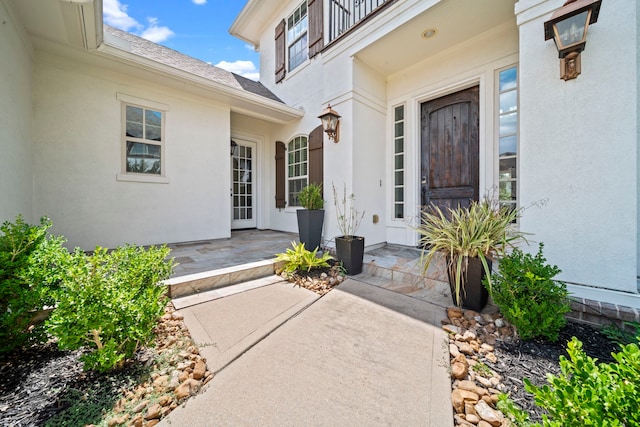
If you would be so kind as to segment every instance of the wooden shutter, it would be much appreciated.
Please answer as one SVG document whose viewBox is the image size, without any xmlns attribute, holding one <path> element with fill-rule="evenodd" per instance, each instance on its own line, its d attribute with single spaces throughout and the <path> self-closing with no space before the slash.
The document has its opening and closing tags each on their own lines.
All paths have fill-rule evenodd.
<svg viewBox="0 0 640 427">
<path fill-rule="evenodd" d="M 323 18 L 323 0 L 308 0 L 308 21 L 309 25 L 308 30 L 309 31 L 308 38 L 308 46 L 309 58 L 313 58 L 320 52 L 324 44 L 323 29 L 324 31 Z"/>
<path fill-rule="evenodd" d="M 280 141 L 276 141 L 276 152 L 275 159 L 276 163 L 275 178 L 275 200 L 276 208 L 286 208 L 286 197 L 285 193 L 286 189 L 286 147 L 284 143 Z"/>
<path fill-rule="evenodd" d="M 308 173 L 309 183 L 323 184 L 323 142 L 324 134 L 321 124 L 310 133 L 308 141 L 308 151 L 309 149 L 308 166 L 309 170 Z"/>
<path fill-rule="evenodd" d="M 285 32 L 286 26 L 284 18 L 276 27 L 275 32 L 275 79 L 276 83 L 281 82 L 284 78 L 286 74 L 285 57 L 286 59 L 286 30 Z"/>
</svg>

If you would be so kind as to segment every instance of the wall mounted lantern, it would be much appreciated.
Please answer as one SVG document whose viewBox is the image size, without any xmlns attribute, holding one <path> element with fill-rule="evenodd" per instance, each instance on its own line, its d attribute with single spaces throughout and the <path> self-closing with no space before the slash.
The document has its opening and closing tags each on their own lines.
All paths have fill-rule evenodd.
<svg viewBox="0 0 640 427">
<path fill-rule="evenodd" d="M 329 138 L 333 140 L 336 144 L 339 140 L 339 131 L 340 115 L 336 111 L 331 108 L 330 104 L 328 104 L 327 108 L 324 109 L 319 117 L 322 123 L 323 129 L 327 134 Z"/>
<path fill-rule="evenodd" d="M 238 144 L 233 140 L 231 140 L 230 143 L 230 155 L 233 156 L 236 152 L 236 151 Z"/>
<path fill-rule="evenodd" d="M 545 41 L 553 38 L 559 53 L 561 79 L 566 80 L 575 79 L 581 72 L 581 66 L 580 53 L 585 49 L 587 32 L 589 24 L 593 24 L 597 21 L 602 0 L 567 0 L 562 7 L 554 12 L 550 20 L 544 23 L 545 37 Z"/>
</svg>

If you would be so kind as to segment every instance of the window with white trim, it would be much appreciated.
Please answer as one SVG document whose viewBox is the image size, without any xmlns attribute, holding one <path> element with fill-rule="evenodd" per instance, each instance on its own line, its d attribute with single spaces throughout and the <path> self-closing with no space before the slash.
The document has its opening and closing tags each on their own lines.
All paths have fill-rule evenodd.
<svg viewBox="0 0 640 427">
<path fill-rule="evenodd" d="M 518 76 L 517 65 L 503 70 L 498 73 L 498 113 L 499 129 L 498 133 L 499 159 L 499 198 L 501 205 L 517 208 L 518 202 L 517 194 L 518 136 Z"/>
<path fill-rule="evenodd" d="M 164 112 L 132 104 L 124 103 L 123 108 L 123 134 L 123 166 L 122 170 L 124 174 L 133 174 L 147 176 L 164 176 Z"/>
<path fill-rule="evenodd" d="M 288 70 L 291 71 L 303 63 L 308 57 L 308 39 L 307 32 L 308 28 L 307 9 L 307 3 L 306 0 L 287 18 L 287 41 L 288 63 Z"/>
<path fill-rule="evenodd" d="M 404 105 L 394 107 L 394 153 L 393 160 L 394 164 L 393 171 L 394 174 L 393 179 L 394 208 L 393 219 L 404 219 L 404 181 L 405 175 L 404 146 L 405 128 Z"/>
<path fill-rule="evenodd" d="M 303 188 L 308 184 L 308 138 L 305 136 L 297 136 L 288 143 L 287 150 L 287 177 L 288 189 L 287 198 L 289 207 L 295 207 L 300 206 L 298 195 Z"/>
</svg>

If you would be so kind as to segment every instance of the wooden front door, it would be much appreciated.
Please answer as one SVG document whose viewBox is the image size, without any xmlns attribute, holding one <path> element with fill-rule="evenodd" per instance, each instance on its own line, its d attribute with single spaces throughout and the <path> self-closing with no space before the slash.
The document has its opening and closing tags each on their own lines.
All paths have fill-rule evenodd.
<svg viewBox="0 0 640 427">
<path fill-rule="evenodd" d="M 421 176 L 422 208 L 426 209 L 433 204 L 444 210 L 448 208 L 467 207 L 471 200 L 478 201 L 479 194 L 479 86 L 465 90 L 430 101 L 421 104 Z"/>
</svg>

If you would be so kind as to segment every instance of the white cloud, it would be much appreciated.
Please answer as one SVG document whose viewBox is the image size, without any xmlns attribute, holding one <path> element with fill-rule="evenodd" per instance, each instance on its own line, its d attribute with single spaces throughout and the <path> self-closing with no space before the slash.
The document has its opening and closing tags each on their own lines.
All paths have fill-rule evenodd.
<svg viewBox="0 0 640 427">
<path fill-rule="evenodd" d="M 243 46 L 247 49 L 253 52 L 256 52 L 257 51 L 254 45 L 246 43 L 246 44 Z"/>
<path fill-rule="evenodd" d="M 238 60 L 233 62 L 224 61 L 218 62 L 215 66 L 223 69 L 237 74 L 249 79 L 257 81 L 259 78 L 259 73 L 254 63 L 251 61 Z"/>
<path fill-rule="evenodd" d="M 147 20 L 149 25 L 146 29 L 139 34 L 143 38 L 156 43 L 160 43 L 166 40 L 175 34 L 172 30 L 165 26 L 158 26 L 158 22 L 157 18 L 153 17 L 149 17 Z"/>
<path fill-rule="evenodd" d="M 147 18 L 148 24 L 146 27 L 138 22 L 136 19 L 128 15 L 127 11 L 128 5 L 120 3 L 120 0 L 103 0 L 103 7 L 104 23 L 125 31 L 130 31 L 150 41 L 157 43 L 161 43 L 175 34 L 169 27 L 158 25 L 158 19 L 154 17 Z M 202 2 L 204 0 L 193 0 Z"/>
<path fill-rule="evenodd" d="M 109 25 L 115 27 L 124 31 L 128 31 L 133 28 L 138 29 L 142 27 L 138 22 L 138 21 L 131 17 L 127 13 L 127 5 L 119 3 L 119 0 L 103 0 L 103 9 L 104 21 Z"/>
<path fill-rule="evenodd" d="M 207 3 L 207 0 L 192 0 L 194 4 L 199 5 L 203 5 Z"/>
</svg>

